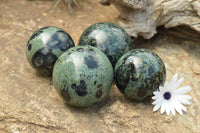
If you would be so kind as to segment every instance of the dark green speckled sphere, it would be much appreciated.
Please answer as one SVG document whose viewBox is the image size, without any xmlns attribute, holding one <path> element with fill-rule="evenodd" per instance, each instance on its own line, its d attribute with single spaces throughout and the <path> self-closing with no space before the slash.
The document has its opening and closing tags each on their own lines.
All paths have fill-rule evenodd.
<svg viewBox="0 0 200 133">
<path fill-rule="evenodd" d="M 128 34 L 119 26 L 113 23 L 105 22 L 101 22 L 103 23 L 97 23 L 91 26 L 84 31 L 80 38 L 78 45 L 90 45 L 95 47 L 99 49 L 104 53 L 105 53 L 111 62 L 112 65 L 114 66 L 119 58 L 126 52 L 131 49 L 133 48 L 133 44 L 132 40 Z"/>
<path fill-rule="evenodd" d="M 115 81 L 117 86 L 121 93 L 123 93 L 125 97 L 132 99 L 141 100 L 142 100 L 153 93 L 152 92 L 159 88 L 159 85 L 161 85 L 164 83 L 166 75 L 166 71 L 165 66 L 162 60 L 158 55 L 153 52 L 149 50 L 143 49 L 136 49 L 128 52 L 121 57 L 116 64 L 115 69 Z"/>
<path fill-rule="evenodd" d="M 53 69 L 54 64 L 59 56 L 68 49 L 75 46 L 73 41 L 69 34 L 62 29 L 55 27 L 45 27 L 40 29 L 39 29 L 33 33 L 33 34 L 30 38 L 27 44 L 26 51 L 26 56 L 28 60 L 28 61 L 31 65 L 34 68 L 42 74 L 51 76 Z"/>
<path fill-rule="evenodd" d="M 59 57 L 55 64 L 53 71 L 53 83 L 55 88 L 58 93 L 69 105 L 77 107 L 88 107 L 105 99 L 106 97 L 109 93 L 111 86 L 113 82 L 113 68 L 110 62 L 106 56 L 106 55 L 96 48 L 92 47 L 88 45 L 89 46 L 80 46 L 72 48 L 67 51 Z"/>
</svg>

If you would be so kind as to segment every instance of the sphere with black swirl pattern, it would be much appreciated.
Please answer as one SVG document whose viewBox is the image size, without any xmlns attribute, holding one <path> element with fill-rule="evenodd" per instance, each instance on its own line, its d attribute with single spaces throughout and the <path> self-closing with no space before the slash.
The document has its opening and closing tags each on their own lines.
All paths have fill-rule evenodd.
<svg viewBox="0 0 200 133">
<path fill-rule="evenodd" d="M 166 71 L 165 66 L 161 58 L 155 53 L 149 50 L 145 49 L 133 49 L 135 50 L 131 50 L 122 56 L 118 61 L 115 67 L 115 81 L 118 88 L 122 94 L 126 97 L 130 99 L 135 99 L 139 101 L 144 99 L 149 96 L 153 94 L 151 93 L 160 87 L 158 86 L 163 85 L 164 81 L 165 83 Z"/>
<path fill-rule="evenodd" d="M 53 67 L 58 57 L 67 50 L 72 47 L 75 47 L 74 43 L 70 35 L 65 31 L 64 30 L 57 27 L 50 26 L 48 27 L 44 27 L 39 29 L 33 33 L 29 40 L 27 44 L 26 51 L 26 56 L 30 65 L 40 73 L 44 75 L 46 75 L 51 76 L 53 69 Z"/>
<path fill-rule="evenodd" d="M 75 107 L 88 107 L 105 100 L 109 93 L 113 82 L 113 68 L 109 60 L 103 52 L 102 52 L 98 49 L 94 47 L 88 45 L 86 46 L 78 46 L 70 49 L 61 55 L 56 62 L 53 71 L 53 83 L 55 88 L 57 92 L 65 101 L 68 104 Z"/>
</svg>

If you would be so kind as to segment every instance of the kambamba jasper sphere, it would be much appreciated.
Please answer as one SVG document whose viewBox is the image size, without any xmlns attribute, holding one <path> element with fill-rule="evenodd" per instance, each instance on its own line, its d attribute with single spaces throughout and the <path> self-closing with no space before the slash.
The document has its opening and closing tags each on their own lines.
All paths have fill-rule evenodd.
<svg viewBox="0 0 200 133">
<path fill-rule="evenodd" d="M 101 23 L 97 23 L 91 26 L 84 31 L 80 38 L 78 45 L 90 45 L 95 47 L 99 49 L 105 54 L 106 54 L 110 61 L 113 66 L 115 65 L 117 61 L 124 53 L 133 48 L 133 44 L 132 40 L 128 34 L 127 35 L 126 31 L 119 26 L 113 23 L 107 22 L 103 22 Z"/>
<path fill-rule="evenodd" d="M 155 53 L 145 49 L 136 49 L 128 52 L 121 57 L 116 64 L 115 69 L 115 81 L 117 86 L 121 93 L 123 93 L 125 97 L 132 99 L 141 100 L 142 100 L 153 93 L 152 92 L 159 88 L 159 86 L 163 84 L 165 80 L 166 75 L 166 71 L 165 66 L 161 58 L 156 54 Z"/>
<path fill-rule="evenodd" d="M 39 29 L 33 33 L 33 34 L 30 38 L 27 44 L 26 53 L 26 54 L 28 61 L 31 65 L 34 68 L 42 74 L 45 75 L 49 75 L 49 77 L 52 73 L 53 67 L 58 57 L 64 52 L 68 49 L 75 46 L 73 41 L 69 34 L 62 29 L 55 27 L 45 27 L 40 29 Z"/>
<path fill-rule="evenodd" d="M 106 98 L 106 97 L 109 93 L 111 86 L 113 82 L 113 68 L 110 62 L 106 56 L 106 55 L 96 48 L 88 45 L 89 46 L 78 46 L 70 49 L 60 56 L 56 62 L 53 71 L 53 83 L 55 88 L 58 93 L 69 105 L 77 107 L 87 107 L 91 106 L 96 103 L 100 102 Z"/>
</svg>

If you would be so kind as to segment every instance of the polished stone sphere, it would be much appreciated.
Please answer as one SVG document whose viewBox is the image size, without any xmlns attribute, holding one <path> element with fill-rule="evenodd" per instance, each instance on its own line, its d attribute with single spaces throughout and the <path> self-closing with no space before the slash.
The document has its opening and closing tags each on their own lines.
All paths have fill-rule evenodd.
<svg viewBox="0 0 200 133">
<path fill-rule="evenodd" d="M 165 66 L 162 60 L 158 55 L 151 51 L 146 49 L 136 49 L 128 52 L 121 57 L 116 64 L 115 69 L 115 81 L 118 88 L 122 94 L 126 97 L 131 99 L 142 100 L 148 96 L 152 95 L 152 92 L 159 88 L 159 86 L 163 84 L 165 80 L 166 75 L 166 71 Z"/>
<path fill-rule="evenodd" d="M 72 47 L 75 47 L 74 43 L 72 39 L 69 34 L 62 29 L 55 27 L 53 27 L 49 26 L 51 27 L 46 27 L 39 29 L 33 33 L 33 35 L 29 38 L 26 49 L 26 56 L 30 65 L 40 73 L 44 75 L 48 75 L 51 76 L 54 64 L 59 56 L 67 50 Z"/>
<path fill-rule="evenodd" d="M 113 68 L 110 62 L 104 53 L 103 53 L 98 49 L 94 47 L 87 45 L 89 46 L 78 46 L 70 49 L 60 56 L 55 64 L 53 71 L 53 83 L 55 88 L 58 93 L 66 102 L 68 104 L 72 106 L 79 107 L 87 107 L 91 106 L 96 103 L 103 101 L 109 93 L 110 91 L 111 86 L 113 82 Z"/>
<path fill-rule="evenodd" d="M 99 49 L 105 54 L 106 54 L 110 61 L 113 66 L 115 65 L 117 61 L 124 53 L 133 48 L 133 44 L 132 40 L 128 34 L 127 35 L 126 31 L 119 26 L 113 23 L 107 22 L 103 22 L 101 23 L 97 23 L 87 28 L 82 34 L 79 40 L 78 46 L 79 45 L 90 45 L 95 47 Z"/>
</svg>

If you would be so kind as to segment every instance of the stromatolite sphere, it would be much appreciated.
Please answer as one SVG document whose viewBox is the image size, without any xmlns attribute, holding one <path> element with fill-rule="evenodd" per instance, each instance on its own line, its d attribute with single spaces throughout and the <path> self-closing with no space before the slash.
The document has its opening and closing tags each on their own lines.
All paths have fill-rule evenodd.
<svg viewBox="0 0 200 133">
<path fill-rule="evenodd" d="M 96 48 L 92 47 L 88 45 L 89 46 L 80 46 L 72 48 L 67 51 L 62 55 L 59 57 L 55 64 L 53 71 L 53 83 L 55 88 L 58 93 L 69 105 L 77 107 L 88 107 L 105 99 L 106 97 L 109 93 L 111 86 L 113 82 L 113 68 L 110 62 L 106 56 L 106 55 Z"/>
<path fill-rule="evenodd" d="M 91 26 L 84 31 L 79 40 L 78 46 L 79 45 L 90 45 L 95 47 L 99 49 L 106 54 L 110 61 L 113 66 L 115 65 L 117 61 L 124 53 L 133 48 L 133 44 L 132 40 L 128 34 L 119 26 L 113 23 L 105 22 L 101 22 L 103 23 L 97 23 Z"/>
<path fill-rule="evenodd" d="M 28 61 L 31 65 L 34 68 L 42 74 L 45 75 L 51 75 L 53 70 L 53 67 L 58 57 L 64 52 L 70 48 L 75 46 L 73 41 L 69 34 L 62 29 L 55 27 L 46 27 L 39 29 L 33 33 L 33 34 L 30 38 L 27 44 L 26 50 L 26 54 Z"/>
<path fill-rule="evenodd" d="M 132 99 L 141 100 L 142 100 L 153 93 L 152 92 L 159 88 L 159 85 L 161 85 L 164 83 L 166 75 L 166 71 L 165 66 L 162 60 L 158 55 L 153 52 L 149 50 L 143 49 L 136 49 L 128 52 L 121 57 L 116 64 L 115 69 L 115 78 L 116 84 L 121 93 L 123 93 L 125 97 Z"/>
</svg>

